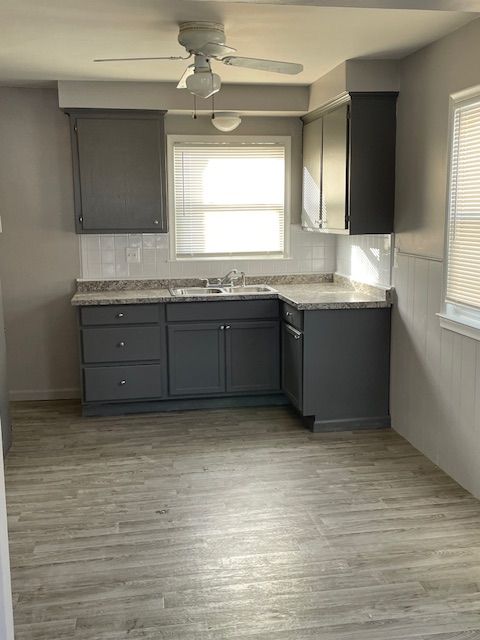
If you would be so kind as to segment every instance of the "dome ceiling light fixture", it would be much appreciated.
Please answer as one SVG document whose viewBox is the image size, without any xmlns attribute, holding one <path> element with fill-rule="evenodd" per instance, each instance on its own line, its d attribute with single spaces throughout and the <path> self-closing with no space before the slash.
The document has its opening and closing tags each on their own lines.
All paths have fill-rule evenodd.
<svg viewBox="0 0 480 640">
<path fill-rule="evenodd" d="M 218 74 L 212 72 L 210 65 L 212 60 L 227 65 L 263 71 L 292 75 L 300 74 L 303 70 L 303 65 L 296 63 L 235 56 L 236 49 L 225 45 L 226 38 L 223 24 L 203 21 L 197 22 L 180 22 L 178 39 L 179 43 L 186 49 L 187 55 L 127 58 L 103 58 L 95 59 L 94 62 L 111 62 L 165 60 L 187 60 L 194 56 L 194 63 L 188 66 L 178 84 L 176 88 L 189 90 L 193 94 L 199 97 L 206 98 L 219 91 L 221 84 L 221 80 Z"/>
<path fill-rule="evenodd" d="M 225 132 L 230 132 L 236 129 L 241 123 L 241 118 L 238 112 L 234 112 L 220 111 L 212 114 L 211 119 L 212 124 L 220 131 Z"/>
</svg>

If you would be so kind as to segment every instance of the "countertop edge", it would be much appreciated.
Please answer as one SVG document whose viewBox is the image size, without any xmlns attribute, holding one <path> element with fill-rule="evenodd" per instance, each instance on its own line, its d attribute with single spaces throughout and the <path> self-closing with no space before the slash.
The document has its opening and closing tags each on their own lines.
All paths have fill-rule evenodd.
<svg viewBox="0 0 480 640">
<path fill-rule="evenodd" d="M 278 299 L 289 304 L 299 310 L 342 309 L 369 308 L 387 308 L 392 306 L 391 301 L 385 299 L 381 300 L 343 301 L 307 302 L 299 302 L 280 292 L 259 294 L 227 295 L 217 298 L 202 296 L 176 298 L 170 294 L 149 295 L 143 298 L 139 290 L 140 295 L 130 298 L 122 297 L 120 290 L 119 297 L 106 297 L 92 298 L 92 293 L 78 293 L 73 296 L 71 303 L 73 307 L 92 306 L 105 306 L 119 304 L 151 304 L 171 302 L 178 303 L 199 302 L 232 301 Z"/>
</svg>

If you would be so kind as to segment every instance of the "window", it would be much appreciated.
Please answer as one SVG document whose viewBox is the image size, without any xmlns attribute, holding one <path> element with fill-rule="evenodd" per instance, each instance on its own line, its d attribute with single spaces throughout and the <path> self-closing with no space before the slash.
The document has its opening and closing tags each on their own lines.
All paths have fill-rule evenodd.
<svg viewBox="0 0 480 640">
<path fill-rule="evenodd" d="M 441 324 L 446 327 L 474 337 L 480 337 L 480 94 L 473 98 L 454 102 L 452 117 L 451 147 L 449 182 L 447 233 L 447 258 L 445 288 L 445 312 L 442 317 L 452 322 Z M 452 323 L 468 325 L 471 329 L 465 331 L 455 327 Z"/>
<path fill-rule="evenodd" d="M 169 181 L 172 240 L 171 245 L 172 255 L 179 259 L 188 259 L 234 257 L 285 257 L 285 238 L 287 225 L 288 175 L 290 138 L 245 138 L 222 136 L 200 137 L 169 136 Z"/>
</svg>

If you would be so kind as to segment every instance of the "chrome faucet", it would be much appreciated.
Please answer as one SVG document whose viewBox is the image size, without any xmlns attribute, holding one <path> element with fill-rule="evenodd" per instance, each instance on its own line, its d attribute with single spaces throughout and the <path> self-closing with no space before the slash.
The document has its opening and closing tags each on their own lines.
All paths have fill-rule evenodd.
<svg viewBox="0 0 480 640">
<path fill-rule="evenodd" d="M 228 286 L 232 287 L 237 286 L 246 286 L 246 276 L 244 272 L 240 272 L 236 269 L 233 269 L 224 276 L 223 277 L 208 279 L 203 279 L 202 281 L 205 287 L 217 287 Z M 240 284 L 234 284 L 239 281 L 240 281 Z"/>
<path fill-rule="evenodd" d="M 240 281 L 240 286 L 245 286 L 246 282 L 245 277 L 245 272 L 240 272 L 236 269 L 233 269 L 220 279 L 220 284 L 223 286 L 239 286 L 238 284 L 236 285 L 233 283 Z"/>
</svg>

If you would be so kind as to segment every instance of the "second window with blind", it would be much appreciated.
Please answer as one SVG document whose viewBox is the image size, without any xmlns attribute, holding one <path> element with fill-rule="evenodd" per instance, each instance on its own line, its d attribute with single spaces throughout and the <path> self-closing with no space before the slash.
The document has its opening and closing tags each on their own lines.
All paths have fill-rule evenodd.
<svg viewBox="0 0 480 640">
<path fill-rule="evenodd" d="M 467 335 L 477 332 L 480 339 L 480 93 L 464 100 L 454 100 L 452 109 L 447 229 L 447 253 L 445 281 L 445 312 L 442 317 L 455 323 L 473 328 Z M 448 328 L 455 329 L 451 324 Z"/>
<path fill-rule="evenodd" d="M 285 257 L 287 252 L 290 155 L 290 137 L 190 136 L 171 136 L 168 141 L 169 200 L 171 239 L 171 259 L 207 259 L 236 257 L 256 259 Z"/>
</svg>

